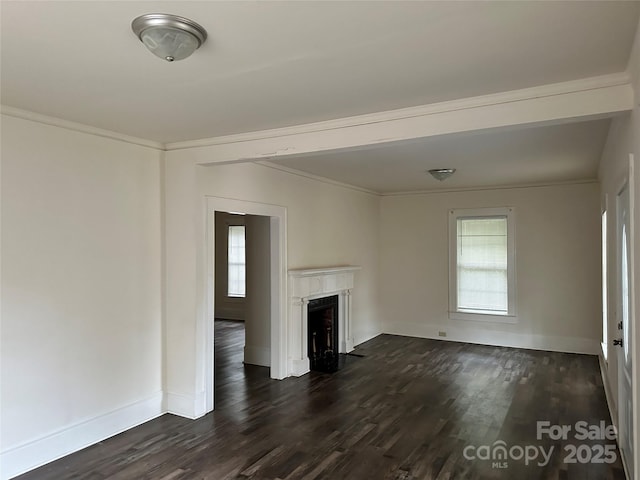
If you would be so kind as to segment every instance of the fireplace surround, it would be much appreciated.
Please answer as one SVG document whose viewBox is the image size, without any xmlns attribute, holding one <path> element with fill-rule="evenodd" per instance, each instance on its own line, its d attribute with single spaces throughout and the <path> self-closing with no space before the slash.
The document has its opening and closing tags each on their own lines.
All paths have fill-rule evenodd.
<svg viewBox="0 0 640 480">
<path fill-rule="evenodd" d="M 321 299 L 329 299 L 337 295 L 337 332 L 332 332 L 331 342 L 337 341 L 337 349 L 339 353 L 348 353 L 353 350 L 352 321 L 352 303 L 351 298 L 356 271 L 361 269 L 357 266 L 342 266 L 321 268 L 289 270 L 289 334 L 290 369 L 291 375 L 298 376 L 304 375 L 310 371 L 310 352 L 313 348 L 309 335 L 309 303 Z M 319 304 L 331 302 L 331 300 L 322 300 Z M 322 340 L 322 346 L 327 343 L 326 338 Z M 316 351 L 320 348 L 320 341 L 316 345 Z M 313 310 L 315 304 L 311 303 Z"/>
</svg>

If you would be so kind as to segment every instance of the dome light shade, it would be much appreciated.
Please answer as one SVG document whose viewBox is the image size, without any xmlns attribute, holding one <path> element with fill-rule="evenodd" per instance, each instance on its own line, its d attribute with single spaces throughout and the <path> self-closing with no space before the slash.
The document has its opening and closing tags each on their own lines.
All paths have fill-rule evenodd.
<svg viewBox="0 0 640 480">
<path fill-rule="evenodd" d="M 438 168 L 436 169 L 432 169 L 428 170 L 428 173 L 432 175 L 436 180 L 442 181 L 450 177 L 456 170 L 457 169 L 447 168 Z"/>
<path fill-rule="evenodd" d="M 143 15 L 134 19 L 131 25 L 133 31 L 149 50 L 158 57 L 170 62 L 184 59 L 188 57 L 205 42 L 207 35 L 206 30 L 195 22 L 186 18 L 168 14 L 153 13 Z"/>
</svg>

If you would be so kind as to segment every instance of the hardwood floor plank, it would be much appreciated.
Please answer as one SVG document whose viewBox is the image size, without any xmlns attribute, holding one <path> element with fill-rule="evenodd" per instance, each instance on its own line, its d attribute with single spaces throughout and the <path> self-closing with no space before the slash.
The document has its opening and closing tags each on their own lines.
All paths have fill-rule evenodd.
<svg viewBox="0 0 640 480">
<path fill-rule="evenodd" d="M 166 415 L 17 478 L 21 480 L 205 480 L 319 480 L 323 479 L 388 480 L 487 480 L 491 479 L 596 480 L 625 479 L 618 453 L 614 463 L 566 464 L 567 445 L 607 445 L 615 442 L 595 440 L 580 443 L 572 436 L 566 439 L 536 439 L 537 421 L 574 426 L 578 420 L 594 424 L 610 420 L 596 357 L 382 335 L 357 347 L 356 354 L 341 357 L 342 369 L 333 374 L 311 373 L 302 377 L 276 381 L 270 379 L 267 368 L 243 365 L 244 328 L 241 322 L 216 321 L 215 353 L 216 411 L 194 421 Z M 510 458 L 505 468 L 499 468 L 489 460 L 464 458 L 465 447 L 491 446 L 498 440 L 509 446 L 554 448 L 547 465 L 527 464 Z"/>
</svg>

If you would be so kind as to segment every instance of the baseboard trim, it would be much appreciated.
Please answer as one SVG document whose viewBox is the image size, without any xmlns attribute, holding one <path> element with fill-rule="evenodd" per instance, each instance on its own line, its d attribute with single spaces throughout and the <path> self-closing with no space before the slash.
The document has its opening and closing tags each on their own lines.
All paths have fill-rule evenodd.
<svg viewBox="0 0 640 480">
<path fill-rule="evenodd" d="M 377 332 L 371 332 L 359 333 L 358 335 L 354 335 L 354 348 L 380 335 L 385 332 L 379 331 L 375 331 Z"/>
<path fill-rule="evenodd" d="M 449 325 L 437 325 L 403 324 L 386 324 L 384 333 L 422 338 L 478 344 L 560 352 L 599 355 L 600 346 L 599 341 L 585 338 L 537 335 L 530 335 L 472 328 L 462 328 Z M 443 331 L 447 333 L 446 338 L 438 335 Z"/>
<path fill-rule="evenodd" d="M 55 432 L 39 438 L 8 449 L 0 453 L 0 476 L 1 480 L 7 480 L 22 474 L 111 437 L 160 416 L 164 413 L 162 406 L 163 396 L 162 392 L 157 392 L 151 396 L 107 413 L 79 422 Z"/>
<path fill-rule="evenodd" d="M 608 365 L 601 351 L 599 355 L 599 364 L 607 403 L 612 422 L 614 426 L 618 427 L 618 414 L 616 405 L 613 401 L 613 397 L 608 375 Z"/>
<path fill-rule="evenodd" d="M 191 395 L 189 395 L 171 392 L 165 392 L 165 412 L 176 415 L 193 420 L 193 419 L 197 418 L 195 414 L 195 398 Z"/>
<path fill-rule="evenodd" d="M 300 360 L 293 360 L 291 366 L 291 371 L 290 376 L 298 377 L 310 372 L 310 363 L 308 358 Z"/>
<path fill-rule="evenodd" d="M 244 363 L 246 364 L 262 366 L 267 367 L 271 367 L 271 353 L 270 348 L 246 345 L 244 348 Z"/>
<path fill-rule="evenodd" d="M 599 356 L 599 364 L 605 392 L 605 395 L 612 423 L 616 428 L 617 432 L 619 427 L 618 418 L 618 412 L 616 404 L 613 400 L 613 393 L 609 379 L 608 370 L 608 364 L 604 357 L 604 353 L 601 346 L 601 350 Z M 631 477 L 629 470 L 628 462 L 622 451 L 620 449 L 618 438 L 616 438 L 616 442 L 620 451 L 621 457 L 621 462 L 627 479 Z"/>
</svg>

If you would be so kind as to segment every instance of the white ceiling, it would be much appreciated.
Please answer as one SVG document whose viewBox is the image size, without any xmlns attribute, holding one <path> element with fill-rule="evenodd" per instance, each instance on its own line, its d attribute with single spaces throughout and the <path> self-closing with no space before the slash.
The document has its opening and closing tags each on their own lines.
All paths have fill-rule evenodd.
<svg viewBox="0 0 640 480">
<path fill-rule="evenodd" d="M 334 153 L 311 154 L 299 158 L 271 161 L 270 163 L 305 172 L 380 193 L 486 187 L 513 185 L 542 184 L 556 182 L 594 179 L 597 175 L 597 168 L 610 123 L 609 119 L 593 121 L 532 128 L 440 136 L 379 147 Z M 453 176 L 442 182 L 434 179 L 425 170 L 442 167 L 458 169 Z"/>
<path fill-rule="evenodd" d="M 1 96 L 2 104 L 151 140 L 168 143 L 292 125 L 479 95 L 623 71 L 627 62 L 640 8 L 640 2 L 387 2 L 347 1 L 342 2 L 94 1 L 1 1 Z M 209 39 L 190 59 L 169 64 L 150 54 L 131 32 L 130 23 L 136 16 L 158 10 L 190 17 L 208 29 Z"/>
<path fill-rule="evenodd" d="M 139 1 L 1 1 L 1 43 L 0 100 L 4 105 L 162 143 L 171 143 L 281 127 L 543 85 L 625 71 L 640 12 L 640 1 L 485 2 L 379 1 L 307 2 Z M 383 193 L 429 189 L 524 184 L 594 178 L 609 124 L 607 119 L 582 123 L 428 138 L 417 142 L 283 159 L 275 163 Z M 185 61 L 166 63 L 149 53 L 129 29 L 133 17 L 152 12 L 173 13 L 191 18 L 205 27 L 210 36 L 201 49 Z M 424 170 L 435 167 L 458 167 L 456 175 L 442 184 L 425 175 Z"/>
</svg>

